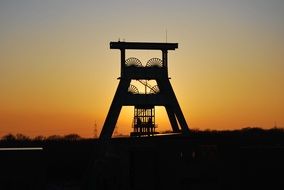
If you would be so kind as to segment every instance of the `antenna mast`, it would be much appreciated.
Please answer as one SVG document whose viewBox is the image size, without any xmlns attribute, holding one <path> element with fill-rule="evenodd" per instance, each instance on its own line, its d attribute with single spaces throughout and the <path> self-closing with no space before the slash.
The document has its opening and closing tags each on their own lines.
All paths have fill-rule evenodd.
<svg viewBox="0 0 284 190">
<path fill-rule="evenodd" d="M 166 37 L 165 35 L 166 38 L 166 44 L 167 42 L 167 27 L 165 33 L 166 33 Z"/>
</svg>

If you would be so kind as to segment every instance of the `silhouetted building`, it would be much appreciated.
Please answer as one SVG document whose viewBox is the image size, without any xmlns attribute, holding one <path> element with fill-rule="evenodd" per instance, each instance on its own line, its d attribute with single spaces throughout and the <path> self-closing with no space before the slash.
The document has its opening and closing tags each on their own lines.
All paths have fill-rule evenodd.
<svg viewBox="0 0 284 190">
<path fill-rule="evenodd" d="M 178 43 L 153 43 L 131 42 L 110 42 L 110 49 L 119 49 L 121 53 L 121 72 L 120 81 L 105 121 L 100 135 L 100 139 L 109 139 L 112 135 L 121 110 L 122 106 L 134 106 L 134 122 L 133 126 L 134 130 L 131 134 L 137 136 L 148 135 L 152 135 L 156 133 L 155 128 L 155 106 L 164 106 L 167 112 L 172 128 L 173 132 L 187 134 L 189 129 L 172 87 L 168 75 L 168 50 L 174 50 L 178 47 Z M 137 50 L 160 50 L 162 53 L 162 59 L 156 58 L 150 59 L 144 67 L 139 59 L 132 57 L 125 59 L 126 49 Z M 145 87 L 151 89 L 149 94 L 145 89 L 145 93 L 139 93 L 138 88 L 131 84 L 131 80 L 136 80 L 143 84 Z M 156 80 L 157 85 L 152 87 L 146 82 L 149 80 Z"/>
</svg>

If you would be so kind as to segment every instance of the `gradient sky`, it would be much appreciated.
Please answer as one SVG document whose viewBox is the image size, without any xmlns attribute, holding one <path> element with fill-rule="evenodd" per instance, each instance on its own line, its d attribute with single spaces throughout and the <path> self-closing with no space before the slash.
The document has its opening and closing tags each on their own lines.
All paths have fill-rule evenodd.
<svg viewBox="0 0 284 190">
<path fill-rule="evenodd" d="M 99 132 L 118 84 L 119 71 L 119 51 L 109 49 L 109 42 L 125 39 L 127 41 L 148 41 L 165 42 L 165 30 L 169 31 L 167 42 L 179 42 L 179 49 L 169 52 L 169 71 L 172 84 L 187 121 L 191 128 L 208 129 L 235 129 L 251 126 L 270 128 L 276 124 L 280 127 L 284 126 L 284 0 L 278 0 L 131 0 L 109 1 L 45 0 L 9 0 L 0 2 L 0 136 L 9 133 L 22 133 L 30 136 L 77 133 L 85 137 L 92 137 L 94 133 L 94 124 L 96 124 Z M 130 130 L 133 108 L 123 108 L 118 124 L 118 133 L 126 133 Z M 160 130 L 170 129 L 164 109 L 159 106 L 157 119 Z M 160 54 L 130 52 L 127 56 L 136 56 L 144 62 Z"/>
</svg>

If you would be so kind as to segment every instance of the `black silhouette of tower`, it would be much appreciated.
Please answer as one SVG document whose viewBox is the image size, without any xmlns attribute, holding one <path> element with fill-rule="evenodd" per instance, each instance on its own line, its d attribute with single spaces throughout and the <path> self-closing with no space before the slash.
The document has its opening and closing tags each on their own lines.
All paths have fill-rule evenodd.
<svg viewBox="0 0 284 190">
<path fill-rule="evenodd" d="M 134 106 L 134 130 L 132 134 L 137 135 L 145 134 L 150 135 L 155 133 L 155 113 L 154 106 L 164 106 L 168 115 L 173 132 L 177 133 L 188 134 L 189 129 L 174 92 L 168 77 L 168 50 L 174 50 L 179 47 L 177 43 L 160 43 L 138 42 L 119 42 L 110 42 L 110 49 L 119 49 L 121 53 L 121 72 L 120 81 L 112 102 L 100 135 L 100 139 L 107 139 L 111 138 L 113 132 L 122 107 L 123 106 Z M 125 58 L 127 49 L 136 50 L 160 50 L 162 53 L 162 59 L 156 58 L 150 59 L 145 66 L 136 58 L 131 57 L 127 59 Z M 137 88 L 131 84 L 131 80 L 137 80 L 143 84 L 146 87 L 150 89 L 150 93 L 139 93 Z M 147 80 L 155 80 L 158 86 L 150 86 L 147 82 Z"/>
</svg>

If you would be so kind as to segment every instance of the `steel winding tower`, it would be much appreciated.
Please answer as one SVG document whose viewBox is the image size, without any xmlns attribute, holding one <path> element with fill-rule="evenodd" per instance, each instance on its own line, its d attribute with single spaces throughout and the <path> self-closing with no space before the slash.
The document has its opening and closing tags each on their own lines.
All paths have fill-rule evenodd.
<svg viewBox="0 0 284 190">
<path fill-rule="evenodd" d="M 134 114 L 134 122 L 139 123 L 141 119 L 146 118 L 150 125 L 148 127 L 146 131 L 141 128 L 134 128 L 134 134 L 138 132 L 140 134 L 144 132 L 147 134 L 154 134 L 155 125 L 153 126 L 154 122 L 153 110 L 155 106 L 164 106 L 168 115 L 172 128 L 173 132 L 177 133 L 188 134 L 189 129 L 174 92 L 168 77 L 168 50 L 174 50 L 179 47 L 177 43 L 160 43 L 138 42 L 110 42 L 110 49 L 119 49 L 121 53 L 121 76 L 119 77 L 120 81 L 115 94 L 105 121 L 100 135 L 100 139 L 106 140 L 111 138 L 122 107 L 123 106 L 135 106 L 134 112 L 136 112 L 136 122 Z M 145 66 L 136 58 L 133 57 L 126 59 L 126 50 L 160 50 L 162 53 L 162 59 L 156 58 L 150 59 Z M 131 84 L 131 80 L 137 80 L 150 89 L 150 93 L 145 93 L 141 94 L 136 87 Z M 147 80 L 156 80 L 157 86 L 151 86 L 147 84 Z M 139 113 L 141 113 L 144 112 L 144 116 L 139 118 Z"/>
</svg>

